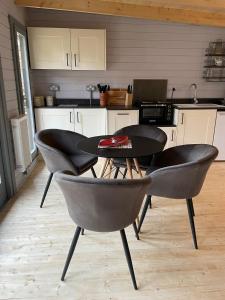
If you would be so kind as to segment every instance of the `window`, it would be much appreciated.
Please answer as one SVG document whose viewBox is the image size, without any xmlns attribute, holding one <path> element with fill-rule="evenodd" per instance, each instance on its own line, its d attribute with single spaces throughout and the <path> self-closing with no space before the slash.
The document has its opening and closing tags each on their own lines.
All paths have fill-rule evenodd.
<svg viewBox="0 0 225 300">
<path fill-rule="evenodd" d="M 30 151 L 33 158 L 36 156 L 37 149 L 34 140 L 35 129 L 34 120 L 31 91 L 30 83 L 28 55 L 27 40 L 26 28 L 15 20 L 15 19 L 10 16 L 9 19 L 10 23 L 12 46 L 15 75 L 17 92 L 18 104 L 19 113 L 27 115 L 28 122 L 28 126 L 30 146 Z"/>
</svg>

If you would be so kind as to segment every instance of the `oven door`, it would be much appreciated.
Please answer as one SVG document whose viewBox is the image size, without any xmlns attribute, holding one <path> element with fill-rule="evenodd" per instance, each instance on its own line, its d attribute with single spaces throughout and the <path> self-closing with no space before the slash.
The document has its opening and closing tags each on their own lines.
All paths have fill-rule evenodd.
<svg viewBox="0 0 225 300">
<path fill-rule="evenodd" d="M 165 121 L 166 123 L 167 105 L 165 104 L 160 104 L 156 105 L 152 104 L 154 105 L 144 105 L 140 107 L 140 124 L 154 124 L 156 125 L 163 124 Z"/>
</svg>

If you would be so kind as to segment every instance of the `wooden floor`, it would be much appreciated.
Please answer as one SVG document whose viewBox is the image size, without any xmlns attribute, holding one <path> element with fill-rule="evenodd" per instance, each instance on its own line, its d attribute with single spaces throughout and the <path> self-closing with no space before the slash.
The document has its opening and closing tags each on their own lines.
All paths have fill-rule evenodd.
<svg viewBox="0 0 225 300">
<path fill-rule="evenodd" d="M 225 163 L 214 163 L 209 173 L 201 194 L 194 200 L 199 250 L 194 250 L 189 226 L 185 200 L 153 199 L 153 209 L 148 211 L 139 242 L 135 238 L 132 227 L 127 228 L 127 236 L 133 260 L 139 291 L 133 289 L 119 233 L 102 234 L 86 231 L 85 235 L 81 236 L 65 280 L 61 283 L 60 278 L 67 253 L 75 228 L 67 212 L 64 200 L 56 184 L 51 186 L 43 208 L 38 208 L 48 173 L 41 161 L 23 188 L 1 213 L 0 242 L 0 299 L 59 299 L 94 300 L 152 300 L 186 300 L 225 300 Z"/>
</svg>

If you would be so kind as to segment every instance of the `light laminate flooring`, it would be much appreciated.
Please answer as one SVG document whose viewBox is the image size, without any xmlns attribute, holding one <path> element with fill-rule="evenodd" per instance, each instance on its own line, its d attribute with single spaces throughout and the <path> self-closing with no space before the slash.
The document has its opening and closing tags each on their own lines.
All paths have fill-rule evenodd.
<svg viewBox="0 0 225 300">
<path fill-rule="evenodd" d="M 87 231 L 80 238 L 68 271 L 65 282 L 60 281 L 61 274 L 75 227 L 68 214 L 63 197 L 58 187 L 54 182 L 50 188 L 43 209 L 39 208 L 40 201 L 47 178 L 48 173 L 43 163 L 39 162 L 24 186 L 17 194 L 5 207 L 0 214 L 0 299 L 28 299 L 32 300 L 49 299 L 102 300 L 196 300 L 225 300 L 225 163 L 214 163 L 210 170 L 201 193 L 194 201 L 196 215 L 195 220 L 199 246 L 199 250 L 194 250 L 185 201 L 159 198 L 153 198 L 153 210 L 149 209 L 144 223 L 140 241 L 136 241 L 132 226 L 126 229 L 128 241 L 132 257 L 139 290 L 135 292 L 133 288 L 119 233 L 98 233 Z"/>
</svg>

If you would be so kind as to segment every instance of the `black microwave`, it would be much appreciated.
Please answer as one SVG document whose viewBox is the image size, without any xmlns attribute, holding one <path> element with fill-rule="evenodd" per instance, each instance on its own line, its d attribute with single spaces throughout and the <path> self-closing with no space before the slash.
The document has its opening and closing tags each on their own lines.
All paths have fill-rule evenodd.
<svg viewBox="0 0 225 300">
<path fill-rule="evenodd" d="M 139 123 L 141 124 L 162 125 L 172 125 L 173 123 L 173 108 L 171 103 L 145 103 L 141 102 L 139 106 Z"/>
</svg>

